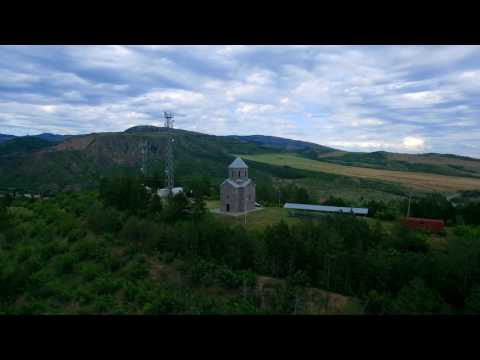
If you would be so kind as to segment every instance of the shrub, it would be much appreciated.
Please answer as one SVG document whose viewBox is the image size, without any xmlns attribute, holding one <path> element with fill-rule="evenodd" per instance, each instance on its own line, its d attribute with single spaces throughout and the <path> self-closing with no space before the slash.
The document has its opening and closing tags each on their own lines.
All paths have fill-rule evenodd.
<svg viewBox="0 0 480 360">
<path fill-rule="evenodd" d="M 59 255 L 55 258 L 54 265 L 56 272 L 60 274 L 67 274 L 73 272 L 74 266 L 77 261 L 77 259 L 71 254 L 66 254 L 62 255 Z"/>
<path fill-rule="evenodd" d="M 97 313 L 111 313 L 116 307 L 116 302 L 115 298 L 111 295 L 106 294 L 108 295 L 102 295 L 95 297 L 93 307 L 94 305 L 94 311 Z"/>
<path fill-rule="evenodd" d="M 191 273 L 191 279 L 193 283 L 208 286 L 214 285 L 216 281 L 216 276 L 217 266 L 214 262 L 201 259 L 196 261 L 192 264 Z"/>
<path fill-rule="evenodd" d="M 154 298 L 152 302 L 145 305 L 144 310 L 145 314 L 153 315 L 157 315 L 176 314 L 186 310 L 186 302 L 179 296 L 163 289 L 156 293 Z"/>
<path fill-rule="evenodd" d="M 140 259 L 135 259 L 130 261 L 121 271 L 122 275 L 126 277 L 131 280 L 137 280 L 145 278 L 148 274 L 149 273 L 149 269 L 147 264 L 143 258 L 138 258 Z"/>
<path fill-rule="evenodd" d="M 82 278 L 86 281 L 90 281 L 94 279 L 98 276 L 99 276 L 103 269 L 103 268 L 100 264 L 89 262 L 87 262 L 80 265 L 79 273 L 81 274 Z"/>
<path fill-rule="evenodd" d="M 120 236 L 124 241 L 135 243 L 143 245 L 153 238 L 155 231 L 155 227 L 153 223 L 132 216 L 128 218 L 127 222 L 126 222 L 121 231 Z"/>
<path fill-rule="evenodd" d="M 93 284 L 94 289 L 98 295 L 110 295 L 116 292 L 116 291 L 119 287 L 118 281 L 116 281 L 111 275 L 104 273 L 102 273 L 98 275 Z"/>
<path fill-rule="evenodd" d="M 113 208 L 109 207 L 104 207 L 97 203 L 88 211 L 87 217 L 87 223 L 90 229 L 96 233 L 100 234 L 103 233 L 115 233 L 121 229 L 121 213 Z"/>
</svg>

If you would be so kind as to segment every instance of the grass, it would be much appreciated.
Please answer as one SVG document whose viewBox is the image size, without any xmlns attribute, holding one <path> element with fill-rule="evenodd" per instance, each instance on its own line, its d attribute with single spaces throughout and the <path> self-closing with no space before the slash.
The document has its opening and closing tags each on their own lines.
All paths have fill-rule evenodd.
<svg viewBox="0 0 480 360">
<path fill-rule="evenodd" d="M 274 225 L 283 220 L 290 225 L 298 223 L 302 221 L 302 219 L 297 217 L 289 216 L 287 209 L 276 207 L 266 207 L 261 210 L 247 214 L 247 228 L 262 229 L 270 225 Z M 214 216 L 229 224 L 242 224 L 243 226 L 245 220 L 243 216 L 234 217 L 215 213 Z M 394 224 L 394 221 L 385 221 L 364 217 L 365 220 L 372 228 L 379 220 L 385 228 L 385 230 L 390 231 Z M 219 200 L 211 200 L 207 202 L 207 208 L 211 210 L 219 207 Z M 329 214 L 323 213 L 318 216 L 325 216 Z"/>
<path fill-rule="evenodd" d="M 253 155 L 242 155 L 244 159 L 279 166 L 287 166 L 298 169 L 353 177 L 398 183 L 404 186 L 420 190 L 447 192 L 469 189 L 480 189 L 480 179 L 432 174 L 412 172 L 384 170 L 351 166 L 346 166 L 323 162 L 300 157 L 293 154 L 257 154 Z"/>
<path fill-rule="evenodd" d="M 300 219 L 289 216 L 287 210 L 283 208 L 271 207 L 262 208 L 264 209 L 247 214 L 247 228 L 260 229 L 267 227 L 267 226 L 275 224 L 283 220 L 288 224 L 298 223 Z M 212 214 L 228 224 L 245 224 L 245 220 L 244 216 L 233 217 L 233 216 L 218 214 Z M 211 210 L 219 208 L 219 200 L 214 201 L 207 201 L 207 208 Z"/>
</svg>

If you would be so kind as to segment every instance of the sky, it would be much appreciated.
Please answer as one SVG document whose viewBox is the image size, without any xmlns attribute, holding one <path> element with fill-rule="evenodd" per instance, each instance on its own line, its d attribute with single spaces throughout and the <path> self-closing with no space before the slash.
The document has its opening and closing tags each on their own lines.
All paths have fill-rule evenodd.
<svg viewBox="0 0 480 360">
<path fill-rule="evenodd" d="M 0 133 L 22 135 L 46 132 L 75 135 L 94 132 L 121 131 L 136 125 L 163 125 L 162 114 L 165 109 L 184 115 L 175 119 L 175 127 L 216 135 L 272 135 L 307 141 L 349 151 L 389 151 L 409 153 L 452 153 L 480 158 L 480 46 L 256 46 L 185 46 L 163 45 L 141 46 L 0 46 Z"/>
</svg>

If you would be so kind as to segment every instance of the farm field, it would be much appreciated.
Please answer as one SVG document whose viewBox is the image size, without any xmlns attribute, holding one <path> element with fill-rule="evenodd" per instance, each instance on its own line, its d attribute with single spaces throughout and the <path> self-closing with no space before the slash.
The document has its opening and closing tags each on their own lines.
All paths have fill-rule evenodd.
<svg viewBox="0 0 480 360">
<path fill-rule="evenodd" d="M 413 172 L 396 171 L 338 165 L 304 158 L 291 154 L 256 154 L 254 155 L 241 155 L 245 159 L 274 165 L 285 166 L 305 170 L 322 172 L 361 178 L 399 183 L 417 190 L 427 191 L 454 192 L 459 190 L 476 189 L 480 189 L 480 179 Z"/>
</svg>

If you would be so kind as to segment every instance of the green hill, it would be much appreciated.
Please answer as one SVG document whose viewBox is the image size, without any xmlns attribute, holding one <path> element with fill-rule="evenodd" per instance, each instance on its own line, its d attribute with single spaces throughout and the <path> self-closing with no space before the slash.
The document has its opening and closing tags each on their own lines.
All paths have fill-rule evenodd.
<svg viewBox="0 0 480 360">
<path fill-rule="evenodd" d="M 27 137 L 21 137 L 8 140 L 0 143 L 0 156 L 4 157 L 5 156 L 10 155 L 10 156 L 19 154 L 30 153 L 45 149 L 54 145 L 51 141 L 46 140 L 36 137 L 29 136 Z"/>
<path fill-rule="evenodd" d="M 122 173 L 139 174 L 142 160 L 141 145 L 147 139 L 150 147 L 147 159 L 147 176 L 163 180 L 163 156 L 168 135 L 174 136 L 175 170 L 176 185 L 182 186 L 191 176 L 200 175 L 208 176 L 213 185 L 217 185 L 225 178 L 227 165 L 234 159 L 234 154 L 247 156 L 274 153 L 290 154 L 318 162 L 369 168 L 472 177 L 480 176 L 480 160 L 435 154 L 409 155 L 383 152 L 365 153 L 349 153 L 307 142 L 268 136 L 216 136 L 183 130 L 149 126 L 135 126 L 123 132 L 99 133 L 65 137 L 58 143 L 35 137 L 19 137 L 0 144 L 0 188 L 14 187 L 34 192 L 51 192 L 93 189 L 98 185 L 101 177 Z M 318 199 L 333 194 L 360 197 L 378 197 L 403 195 L 407 189 L 398 184 L 373 178 L 365 179 L 328 171 L 328 167 L 321 171 L 304 169 L 278 164 L 269 164 L 252 159 L 249 163 L 251 176 L 259 185 L 274 182 L 288 182 L 293 180 L 313 192 L 314 198 Z"/>
</svg>

